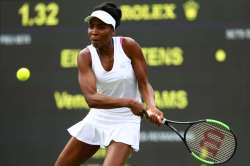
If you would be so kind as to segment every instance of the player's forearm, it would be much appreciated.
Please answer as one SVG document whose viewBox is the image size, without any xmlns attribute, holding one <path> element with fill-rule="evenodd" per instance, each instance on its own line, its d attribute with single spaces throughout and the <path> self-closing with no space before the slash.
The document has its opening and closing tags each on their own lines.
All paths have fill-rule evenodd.
<svg viewBox="0 0 250 166">
<path fill-rule="evenodd" d="M 114 108 L 127 107 L 131 107 L 134 101 L 132 99 L 122 98 L 117 98 L 96 93 L 97 94 L 85 95 L 86 99 L 87 102 L 90 108 L 102 108 L 109 109 Z"/>
<path fill-rule="evenodd" d="M 154 96 L 154 91 L 150 83 L 146 83 L 144 84 L 139 87 L 140 89 L 141 94 L 145 103 L 148 109 L 149 108 L 156 107 Z"/>
</svg>

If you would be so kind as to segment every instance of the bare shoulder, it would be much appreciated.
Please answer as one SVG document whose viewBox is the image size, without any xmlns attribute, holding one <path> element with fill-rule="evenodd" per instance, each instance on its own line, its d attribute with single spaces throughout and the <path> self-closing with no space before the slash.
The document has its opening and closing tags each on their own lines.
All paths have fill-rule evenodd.
<svg viewBox="0 0 250 166">
<path fill-rule="evenodd" d="M 134 39 L 130 37 L 122 37 L 122 43 L 124 47 L 132 47 L 138 45 L 139 45 L 137 41 Z"/>
<path fill-rule="evenodd" d="M 138 42 L 134 39 L 130 37 L 122 37 L 122 46 L 124 51 L 130 58 L 137 55 L 139 50 L 140 53 L 141 48 Z"/>
<path fill-rule="evenodd" d="M 90 52 L 88 48 L 85 48 L 81 50 L 78 56 L 77 60 L 78 66 L 89 64 L 91 64 L 91 57 Z"/>
<path fill-rule="evenodd" d="M 87 47 L 83 49 L 82 49 L 79 54 L 78 58 L 82 59 L 85 58 L 90 57 L 90 52 L 88 48 Z"/>
</svg>

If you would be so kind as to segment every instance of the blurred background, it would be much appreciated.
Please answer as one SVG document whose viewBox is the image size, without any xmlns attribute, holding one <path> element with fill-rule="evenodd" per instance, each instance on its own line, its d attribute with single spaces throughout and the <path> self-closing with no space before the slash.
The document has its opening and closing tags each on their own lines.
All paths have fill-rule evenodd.
<svg viewBox="0 0 250 166">
<path fill-rule="evenodd" d="M 249 155 L 248 151 L 250 136 L 249 127 L 250 57 L 249 53 L 250 41 L 250 0 L 159 0 L 155 1 L 139 0 L 118 0 L 114 2 L 122 9 L 123 15 L 121 25 L 117 30 L 117 36 L 129 36 L 140 42 L 148 67 L 149 78 L 154 88 L 157 106 L 162 110 L 169 119 L 183 121 L 211 118 L 221 120 L 231 126 L 238 138 L 238 148 L 235 157 L 224 165 L 233 166 L 247 166 Z M 87 33 L 87 24 L 82 20 L 91 12 L 93 7 L 104 1 L 96 0 L 89 1 L 77 0 L 70 1 L 36 0 L 32 1 L 10 0 L 0 0 L 0 104 L 0 166 L 51 166 L 70 137 L 66 129 L 82 119 L 88 112 L 88 107 L 78 86 L 76 58 L 80 50 L 89 44 Z M 159 128 L 145 120 L 142 122 L 140 151 L 132 156 L 128 161 L 127 166 L 152 166 L 156 165 L 187 166 L 202 166 L 199 162 L 193 160 L 178 137 L 166 128 Z M 106 150 L 100 150 L 83 166 L 101 166 Z M 19 81 L 16 77 L 16 71 L 23 66 L 30 70 L 32 76 L 26 81 Z"/>
</svg>

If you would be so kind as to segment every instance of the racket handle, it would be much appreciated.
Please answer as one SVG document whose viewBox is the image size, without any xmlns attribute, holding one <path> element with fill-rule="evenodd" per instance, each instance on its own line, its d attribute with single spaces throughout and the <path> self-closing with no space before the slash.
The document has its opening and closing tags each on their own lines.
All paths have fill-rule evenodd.
<svg viewBox="0 0 250 166">
<path fill-rule="evenodd" d="M 164 124 L 165 124 L 165 123 L 167 120 L 168 119 L 164 118 L 161 123 Z"/>
</svg>

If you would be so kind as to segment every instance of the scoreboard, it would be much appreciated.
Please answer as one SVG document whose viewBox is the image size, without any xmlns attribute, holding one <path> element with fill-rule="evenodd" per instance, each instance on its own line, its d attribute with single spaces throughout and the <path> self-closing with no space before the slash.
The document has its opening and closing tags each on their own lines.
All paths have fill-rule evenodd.
<svg viewBox="0 0 250 166">
<path fill-rule="evenodd" d="M 154 1 L 142 0 L 116 0 L 115 3 L 122 9 L 122 21 L 116 32 L 116 36 L 129 36 L 133 38 L 141 45 L 148 68 L 149 79 L 154 89 L 157 107 L 162 110 L 167 118 L 182 121 L 188 121 L 209 118 L 218 119 L 230 124 L 238 137 L 239 143 L 236 155 L 226 166 L 247 165 L 250 133 L 248 128 L 250 117 L 249 110 L 250 72 L 250 0 L 158 0 Z M 1 105 L 0 112 L 0 152 L 1 156 L 0 165 L 34 165 L 39 166 L 52 165 L 70 137 L 66 129 L 81 120 L 90 110 L 81 92 L 78 84 L 76 59 L 80 50 L 88 45 L 87 26 L 83 19 L 92 11 L 93 7 L 104 1 L 98 0 L 87 1 L 77 0 L 72 1 L 60 0 L 38 0 L 34 1 L 8 0 L 0 0 L 0 92 Z M 127 162 L 126 166 L 161 166 L 165 165 L 180 166 L 200 166 L 201 164 L 191 158 L 178 136 L 164 127 L 158 127 L 143 119 L 141 129 L 141 138 L 140 151 L 132 155 Z M 101 149 L 83 166 L 101 166 L 107 150 Z M 29 69 L 31 73 L 30 79 L 24 82 L 17 81 L 16 72 L 21 66 Z"/>
</svg>

